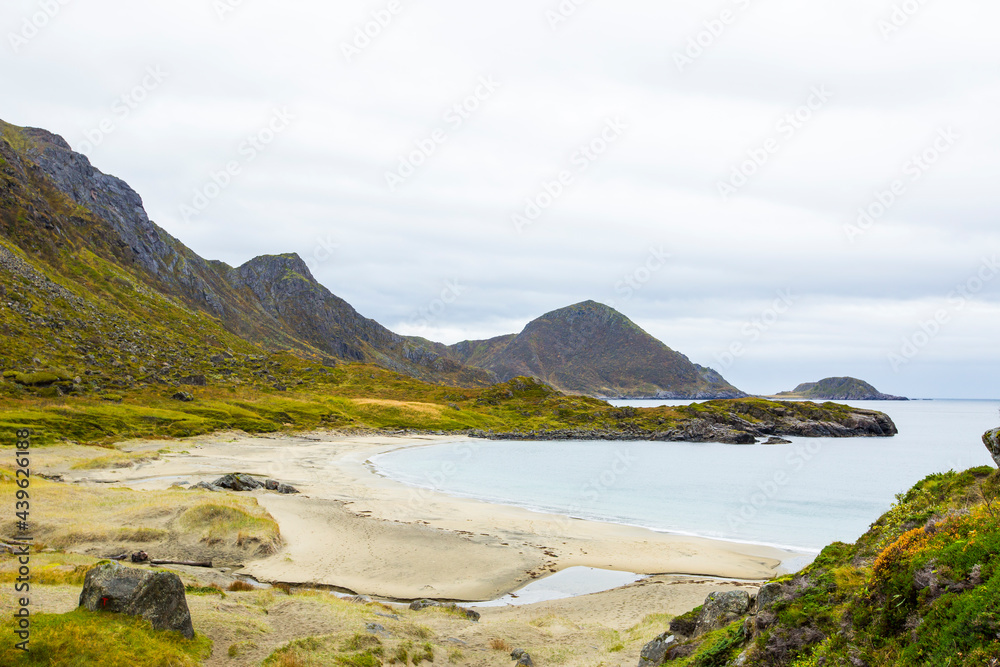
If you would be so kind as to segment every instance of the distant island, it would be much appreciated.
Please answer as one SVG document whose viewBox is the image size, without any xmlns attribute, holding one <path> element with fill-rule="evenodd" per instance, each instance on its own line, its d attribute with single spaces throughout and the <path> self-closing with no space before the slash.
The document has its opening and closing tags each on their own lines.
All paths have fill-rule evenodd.
<svg viewBox="0 0 1000 667">
<path fill-rule="evenodd" d="M 885 394 L 880 392 L 869 383 L 852 377 L 832 377 L 815 382 L 799 384 L 794 390 L 779 393 L 774 397 L 781 398 L 790 398 L 816 400 L 880 400 L 903 401 L 910 400 L 907 398 Z"/>
</svg>

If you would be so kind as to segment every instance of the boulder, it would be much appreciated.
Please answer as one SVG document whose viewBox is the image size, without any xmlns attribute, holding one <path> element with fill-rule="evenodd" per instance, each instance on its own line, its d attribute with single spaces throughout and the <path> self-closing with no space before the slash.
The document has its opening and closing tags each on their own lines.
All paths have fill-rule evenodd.
<svg viewBox="0 0 1000 667">
<path fill-rule="evenodd" d="M 376 623 L 367 623 L 366 626 L 366 631 L 370 634 L 384 636 L 389 636 L 390 634 L 385 627 L 380 624 Z"/>
<path fill-rule="evenodd" d="M 523 649 L 514 649 L 510 655 L 511 659 L 516 662 L 517 665 L 527 667 L 534 667 L 534 664 L 528 652 Z"/>
<path fill-rule="evenodd" d="M 419 611 L 428 608 L 434 607 L 446 609 L 459 612 L 471 621 L 478 622 L 481 616 L 479 612 L 450 603 L 446 604 L 431 600 L 425 599 L 412 602 L 408 608 L 413 611 Z"/>
<path fill-rule="evenodd" d="M 667 652 L 672 645 L 676 643 L 676 637 L 668 632 L 662 634 L 650 642 L 646 644 L 642 650 L 638 664 L 638 667 L 651 667 L 660 665 L 664 662 Z"/>
<path fill-rule="evenodd" d="M 409 605 L 409 609 L 413 611 L 419 611 L 431 607 L 440 606 L 440 603 L 426 599 L 418 600 L 413 602 Z"/>
<path fill-rule="evenodd" d="M 264 484 L 250 475 L 242 473 L 233 473 L 223 476 L 211 484 L 215 486 L 239 492 L 250 491 L 264 487 Z"/>
<path fill-rule="evenodd" d="M 194 631 L 186 599 L 184 585 L 175 573 L 151 571 L 125 567 L 116 562 L 105 562 L 88 571 L 80 597 L 79 605 L 91 611 L 119 613 L 142 617 L 149 621 L 154 629 L 175 631 L 190 639 L 194 637 Z"/>
<path fill-rule="evenodd" d="M 776 436 L 772 436 L 765 442 L 762 444 L 769 445 L 777 445 L 792 444 L 792 442 L 786 439 Z"/>
<path fill-rule="evenodd" d="M 265 488 L 283 494 L 295 494 L 300 493 L 296 488 L 273 479 L 267 479 L 264 483 Z"/>
<path fill-rule="evenodd" d="M 183 402 L 192 402 L 195 400 L 193 395 L 187 392 L 179 391 L 172 395 L 171 399 Z"/>
<path fill-rule="evenodd" d="M 778 583 L 768 583 L 761 587 L 756 597 L 756 608 L 758 612 L 767 610 L 777 601 L 782 597 L 782 585 Z"/>
<path fill-rule="evenodd" d="M 696 625 L 695 634 L 699 635 L 719 629 L 748 613 L 750 609 L 750 596 L 746 591 L 738 590 L 734 591 L 711 593 L 706 599 Z"/>
<path fill-rule="evenodd" d="M 208 482 L 200 482 L 200 483 L 190 486 L 189 490 L 203 489 L 215 492 L 219 492 L 223 490 L 222 487 L 220 487 Z"/>
<path fill-rule="evenodd" d="M 995 463 L 1000 467 L 1000 429 L 994 429 L 984 434 L 983 441 L 991 455 Z"/>
</svg>

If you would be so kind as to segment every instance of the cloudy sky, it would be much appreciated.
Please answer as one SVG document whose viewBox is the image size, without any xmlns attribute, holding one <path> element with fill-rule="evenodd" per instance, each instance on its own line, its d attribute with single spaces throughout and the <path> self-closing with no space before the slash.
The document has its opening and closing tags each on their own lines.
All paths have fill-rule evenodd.
<svg viewBox="0 0 1000 667">
<path fill-rule="evenodd" d="M 750 392 L 772 392 L 831 375 L 858 375 L 887 392 L 923 397 L 999 397 L 1000 214 L 1000 67 L 1000 6 L 993 0 L 886 0 L 550 1 L 384 0 L 341 2 L 254 0 L 7 0 L 3 20 L 1 119 L 57 132 L 102 170 L 127 180 L 142 196 L 151 218 L 203 256 L 237 265 L 259 254 L 298 251 L 324 285 L 391 329 L 447 342 L 514 332 L 543 312 L 591 298 L 614 306 L 654 335 Z"/>
</svg>

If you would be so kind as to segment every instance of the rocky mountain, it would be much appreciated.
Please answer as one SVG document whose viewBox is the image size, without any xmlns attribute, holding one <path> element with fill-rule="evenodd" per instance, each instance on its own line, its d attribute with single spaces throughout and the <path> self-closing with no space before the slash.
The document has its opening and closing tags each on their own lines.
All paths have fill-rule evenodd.
<svg viewBox="0 0 1000 667">
<path fill-rule="evenodd" d="M 907 398 L 883 394 L 868 383 L 858 379 L 849 377 L 830 377 L 817 382 L 801 384 L 790 392 L 781 392 L 777 396 L 783 398 L 796 398 L 814 400 L 907 400 Z"/>
<path fill-rule="evenodd" d="M 684 355 L 673 350 L 646 332 L 618 311 L 592 300 L 548 313 L 529 323 L 521 333 L 482 341 L 466 341 L 450 347 L 452 358 L 464 364 L 488 369 L 505 381 L 518 376 L 534 377 L 564 392 L 610 398 L 730 398 L 746 396 L 714 371 L 694 364 Z"/>
<path fill-rule="evenodd" d="M 85 156 L 75 153 L 61 137 L 40 129 L 14 127 L 0 121 L 0 265 L 0 300 L 8 296 L 0 320 L 5 340 L 30 311 L 38 327 L 10 342 L 6 365 L 19 369 L 54 362 L 78 370 L 81 347 L 125 365 L 124 359 L 136 358 L 134 377 L 145 374 L 152 362 L 143 364 L 138 353 L 155 346 L 154 328 L 173 343 L 157 348 L 177 351 L 157 364 L 195 368 L 195 352 L 207 343 L 218 351 L 244 350 L 256 353 L 286 349 L 320 360 L 366 361 L 428 381 L 468 386 L 489 385 L 496 379 L 490 372 L 461 365 L 425 341 L 405 338 L 360 315 L 354 308 L 318 283 L 298 255 L 261 256 L 237 268 L 202 258 L 148 219 L 140 196 L 122 180 L 98 171 Z M 51 328 L 64 332 L 63 337 L 42 335 Z M 77 344 L 76 339 L 92 341 L 90 346 Z"/>
<path fill-rule="evenodd" d="M 202 258 L 149 219 L 140 196 L 125 182 L 100 171 L 58 136 L 41 129 L 15 127 L 0 121 L 0 267 L 0 335 L 8 344 L 0 371 L 29 373 L 56 366 L 73 376 L 112 363 L 118 384 L 206 375 L 220 353 L 259 356 L 285 349 L 320 363 L 365 362 L 430 382 L 465 387 L 485 386 L 522 375 L 537 378 L 569 393 L 606 397 L 673 398 L 720 398 L 745 396 L 716 372 L 696 365 L 642 330 L 618 311 L 590 301 L 549 313 L 530 323 L 520 334 L 447 346 L 418 338 L 401 336 L 365 317 L 314 279 L 305 263 L 295 254 L 261 256 L 237 267 Z"/>
</svg>

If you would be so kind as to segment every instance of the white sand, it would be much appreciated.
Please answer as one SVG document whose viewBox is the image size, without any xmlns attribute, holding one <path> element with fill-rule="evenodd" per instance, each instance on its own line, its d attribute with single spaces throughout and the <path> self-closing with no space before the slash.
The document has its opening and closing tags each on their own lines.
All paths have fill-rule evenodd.
<svg viewBox="0 0 1000 667">
<path fill-rule="evenodd" d="M 773 548 L 666 534 L 633 527 L 579 520 L 416 489 L 374 474 L 364 463 L 375 455 L 398 448 L 452 442 L 452 437 L 358 437 L 322 433 L 260 437 L 228 433 L 175 442 L 171 448 L 184 451 L 135 468 L 112 471 L 65 471 L 66 480 L 103 480 L 137 489 L 163 489 L 178 481 L 211 481 L 222 474 L 236 471 L 272 477 L 300 488 L 302 495 L 284 496 L 269 492 L 254 493 L 279 523 L 285 546 L 274 556 L 247 564 L 244 572 L 263 581 L 327 585 L 364 594 L 397 599 L 431 598 L 459 600 L 494 599 L 539 577 L 575 565 L 649 574 L 692 574 L 752 580 L 773 577 L 782 560 L 799 555 Z M 127 443 L 130 450 L 162 448 L 163 441 Z"/>
</svg>

